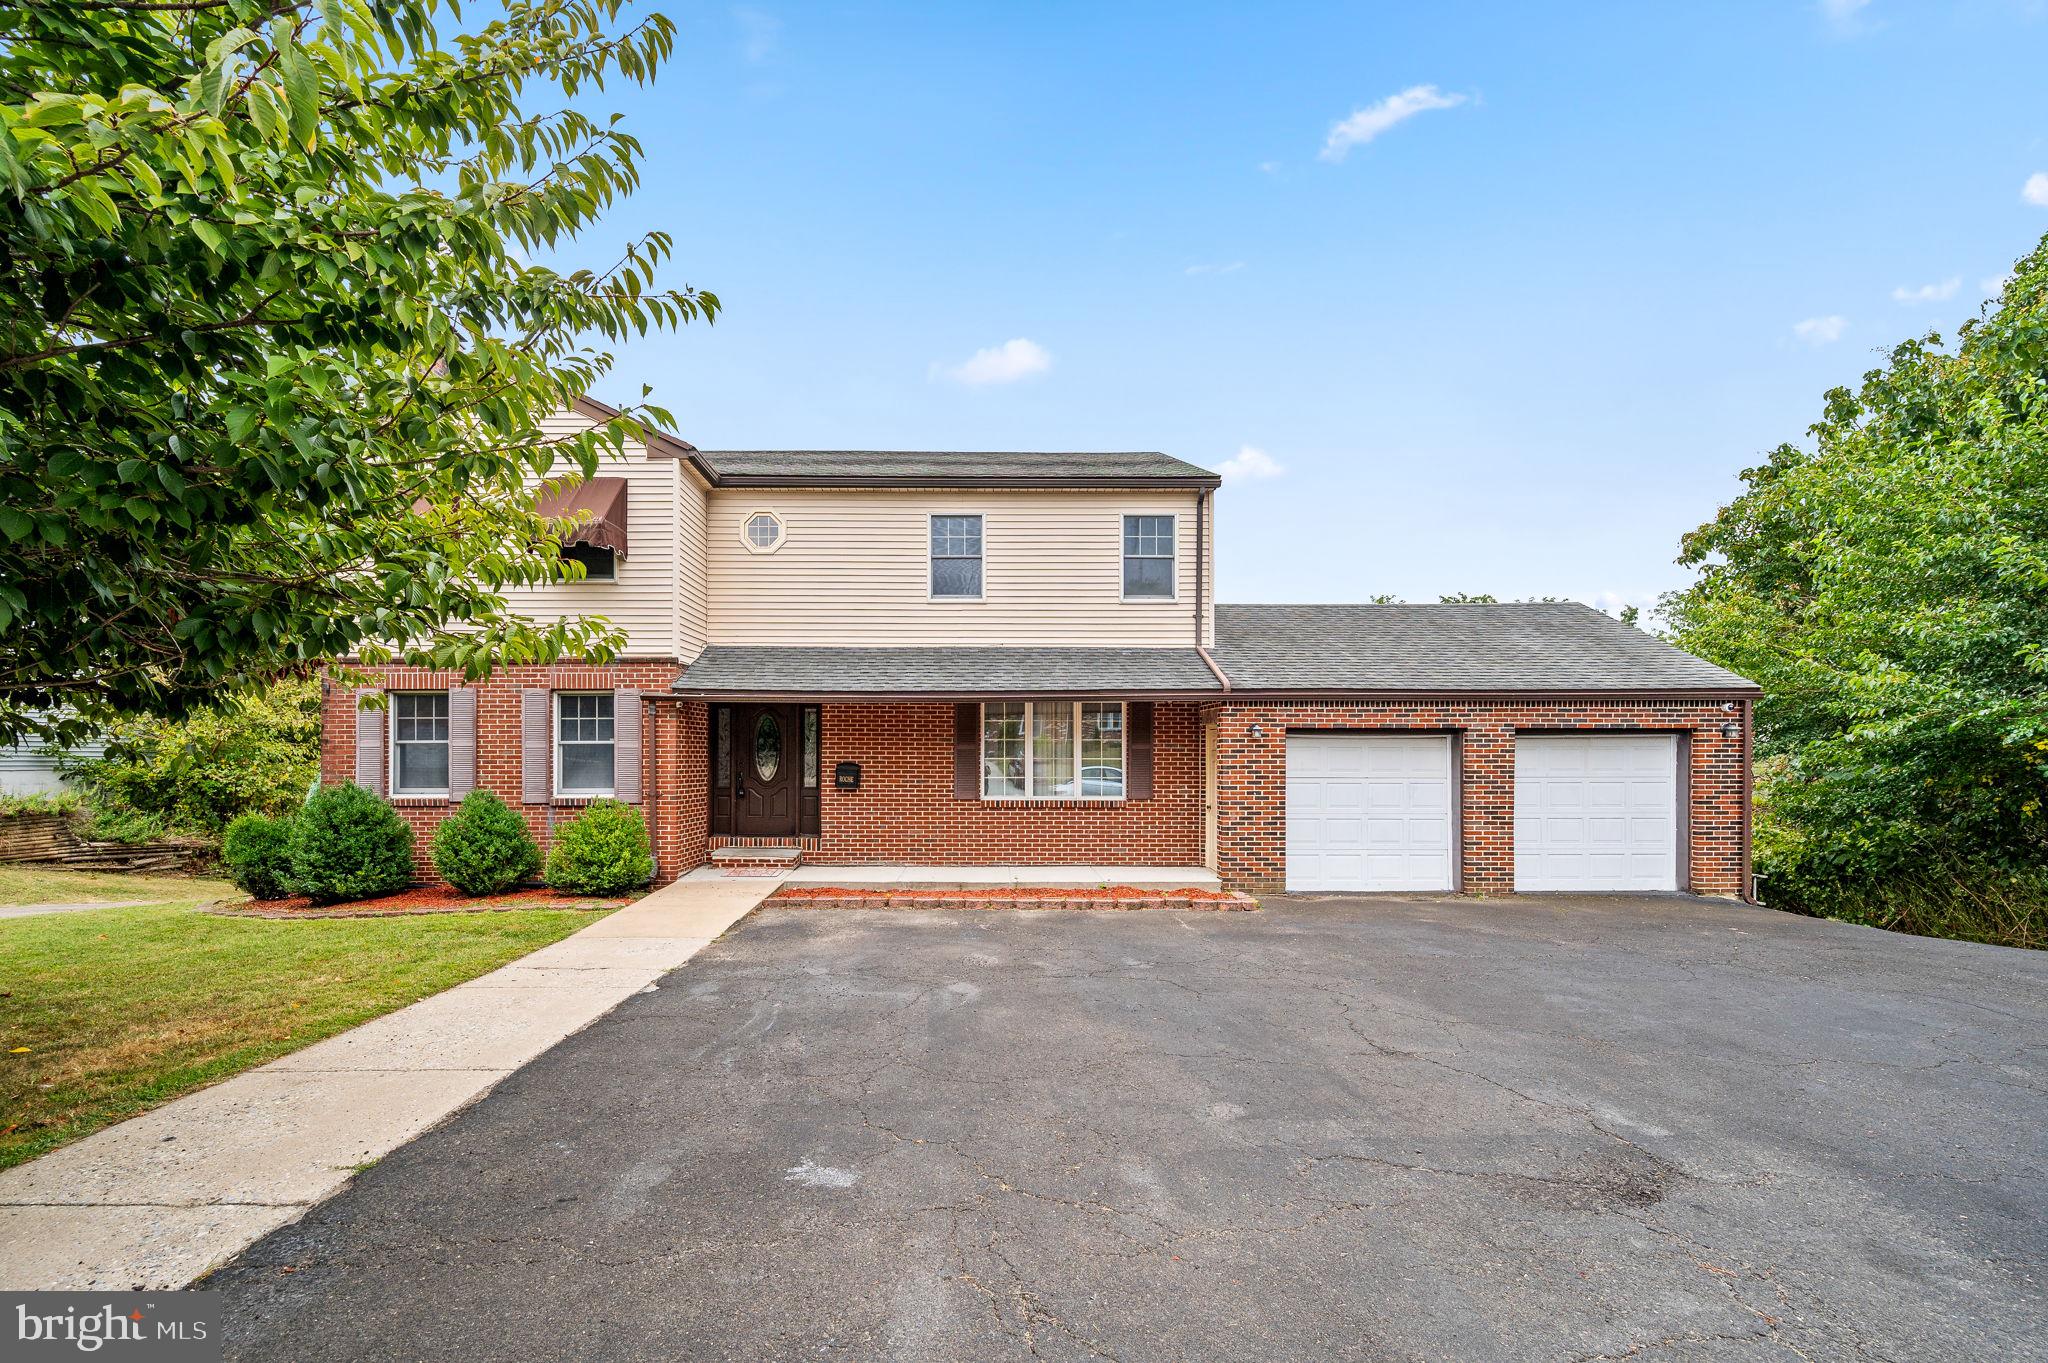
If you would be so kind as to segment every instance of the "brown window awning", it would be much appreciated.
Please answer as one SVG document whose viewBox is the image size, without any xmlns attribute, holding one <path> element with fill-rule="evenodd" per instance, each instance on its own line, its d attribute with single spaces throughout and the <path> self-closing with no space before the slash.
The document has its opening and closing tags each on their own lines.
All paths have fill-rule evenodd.
<svg viewBox="0 0 2048 1363">
<path fill-rule="evenodd" d="M 544 491 L 536 505 L 538 515 L 553 520 L 575 520 L 584 512 L 590 513 L 588 519 L 564 529 L 561 542 L 565 545 L 584 545 L 612 549 L 621 560 L 627 558 L 627 480 L 621 477 L 597 477 L 570 485 L 555 485 Z"/>
</svg>

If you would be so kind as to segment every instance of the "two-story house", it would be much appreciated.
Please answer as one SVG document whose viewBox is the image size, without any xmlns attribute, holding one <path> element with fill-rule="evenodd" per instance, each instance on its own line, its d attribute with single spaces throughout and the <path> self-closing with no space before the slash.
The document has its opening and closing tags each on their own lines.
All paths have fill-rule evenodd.
<svg viewBox="0 0 2048 1363">
<path fill-rule="evenodd" d="M 1750 683 L 1582 605 L 1219 605 L 1214 598 L 1217 476 L 1162 453 L 704 451 L 666 435 L 627 452 L 546 509 L 585 511 L 567 542 L 589 571 L 584 581 L 514 594 L 530 616 L 604 615 L 624 628 L 628 647 L 612 664 L 506 668 L 484 683 L 399 666 L 372 670 L 389 705 L 329 686 L 323 774 L 387 793 L 423 837 L 468 790 L 484 786 L 524 810 L 540 839 L 587 801 L 609 795 L 645 809 L 664 882 L 724 854 L 836 864 L 1212 867 L 1227 885 L 1259 891 L 1683 890 L 1736 896 L 1748 888 Z M 610 410 L 588 401 L 559 422 L 601 420 Z"/>
</svg>

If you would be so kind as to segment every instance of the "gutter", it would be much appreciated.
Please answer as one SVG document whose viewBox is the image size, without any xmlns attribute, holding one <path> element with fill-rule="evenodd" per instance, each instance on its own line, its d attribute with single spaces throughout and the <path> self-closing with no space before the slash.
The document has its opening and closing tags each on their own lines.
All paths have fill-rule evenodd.
<svg viewBox="0 0 2048 1363">
<path fill-rule="evenodd" d="M 871 475 L 793 475 L 725 474 L 706 472 L 712 486 L 720 488 L 892 488 L 899 489 L 954 488 L 1035 490 L 1060 490 L 1069 488 L 1150 489 L 1211 489 L 1221 485 L 1215 475 L 1004 477 L 936 474 L 875 476 Z"/>
</svg>

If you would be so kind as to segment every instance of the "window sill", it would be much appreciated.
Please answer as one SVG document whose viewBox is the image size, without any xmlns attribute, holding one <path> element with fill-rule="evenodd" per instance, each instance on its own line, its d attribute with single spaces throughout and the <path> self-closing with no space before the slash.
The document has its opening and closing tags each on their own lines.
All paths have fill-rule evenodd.
<svg viewBox="0 0 2048 1363">
<path fill-rule="evenodd" d="M 450 794 L 444 791 L 436 793 L 416 792 L 393 793 L 389 798 L 391 803 L 396 807 L 443 805 L 450 803 Z"/>
<path fill-rule="evenodd" d="M 1085 797 L 1002 797 L 998 798 L 978 797 L 974 802 L 989 807 L 1027 809 L 1112 807 L 1128 803 L 1128 796 L 1109 796 Z"/>
<path fill-rule="evenodd" d="M 584 806 L 600 800 L 617 799 L 614 791 L 596 792 L 559 793 L 551 797 L 550 803 L 557 806 Z"/>
</svg>

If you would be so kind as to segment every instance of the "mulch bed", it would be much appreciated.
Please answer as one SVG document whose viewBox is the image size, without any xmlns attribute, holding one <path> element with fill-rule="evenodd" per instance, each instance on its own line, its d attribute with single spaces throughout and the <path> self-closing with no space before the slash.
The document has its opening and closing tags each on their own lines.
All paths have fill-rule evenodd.
<svg viewBox="0 0 2048 1363">
<path fill-rule="evenodd" d="M 275 900 L 224 901 L 208 909 L 217 914 L 275 919 L 318 919 L 429 915 L 436 914 L 549 909 L 578 910 L 600 910 L 617 908 L 631 902 L 631 898 L 580 897 L 545 888 L 512 891 L 479 898 L 466 897 L 448 886 L 421 887 L 371 899 L 318 906 L 304 895 Z"/>
<path fill-rule="evenodd" d="M 1149 889 L 1127 886 L 1085 887 L 999 887 L 951 889 L 905 887 L 860 889 L 829 886 L 793 886 L 781 889 L 767 900 L 768 905 L 793 908 L 840 909 L 926 909 L 971 910 L 1025 909 L 1048 910 L 1120 910 L 1247 911 L 1259 908 L 1257 899 L 1241 893 L 1196 889 Z"/>
</svg>

